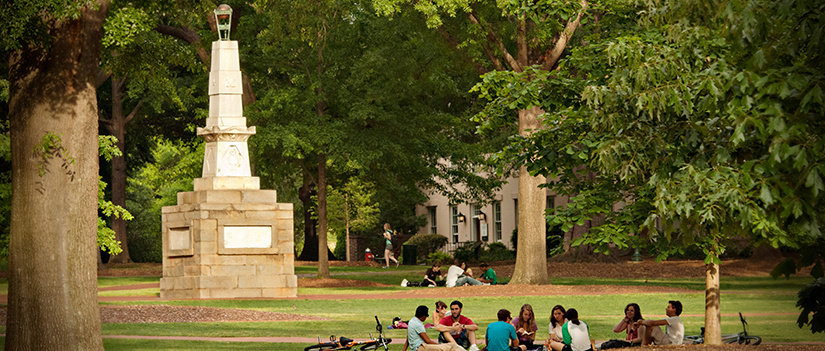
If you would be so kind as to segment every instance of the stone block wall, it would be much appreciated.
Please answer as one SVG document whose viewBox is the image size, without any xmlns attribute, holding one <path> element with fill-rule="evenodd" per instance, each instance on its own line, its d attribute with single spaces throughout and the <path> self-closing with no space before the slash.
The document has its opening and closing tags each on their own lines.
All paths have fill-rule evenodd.
<svg viewBox="0 0 825 351">
<path fill-rule="evenodd" d="M 162 211 L 163 233 L 163 277 L 160 284 L 161 298 L 169 299 L 232 298 L 262 298 L 295 297 L 297 293 L 297 277 L 294 273 L 293 210 L 291 203 L 277 203 L 275 190 L 239 189 L 218 189 L 178 193 L 178 205 L 165 207 Z"/>
</svg>

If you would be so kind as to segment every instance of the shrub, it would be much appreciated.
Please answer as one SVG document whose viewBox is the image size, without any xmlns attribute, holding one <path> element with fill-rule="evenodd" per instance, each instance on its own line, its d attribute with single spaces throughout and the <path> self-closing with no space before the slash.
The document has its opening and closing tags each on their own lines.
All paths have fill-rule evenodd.
<svg viewBox="0 0 825 351">
<path fill-rule="evenodd" d="M 418 258 L 423 259 L 427 258 L 429 254 L 440 251 L 448 241 L 447 237 L 437 234 L 416 234 L 403 244 L 406 245 L 417 245 L 417 250 Z"/>
<path fill-rule="evenodd" d="M 454 253 L 454 257 L 460 261 L 467 262 L 474 262 L 478 261 L 479 256 L 482 249 L 482 242 L 464 242 L 463 245 L 457 248 Z"/>
<path fill-rule="evenodd" d="M 487 245 L 486 249 L 480 253 L 480 260 L 485 261 L 503 261 L 516 259 L 514 253 L 506 247 L 503 243 L 498 242 L 494 242 Z"/>
<path fill-rule="evenodd" d="M 428 265 L 432 265 L 434 262 L 438 262 L 441 264 L 451 264 L 453 258 L 448 254 L 440 251 L 436 251 L 429 254 L 425 260 Z"/>
</svg>

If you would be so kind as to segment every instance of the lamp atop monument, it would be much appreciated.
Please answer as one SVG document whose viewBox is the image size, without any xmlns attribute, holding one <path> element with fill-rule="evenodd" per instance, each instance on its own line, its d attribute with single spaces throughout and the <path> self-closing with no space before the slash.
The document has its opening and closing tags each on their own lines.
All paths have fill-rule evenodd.
<svg viewBox="0 0 825 351">
<path fill-rule="evenodd" d="M 214 12 L 215 15 L 219 38 L 220 41 L 228 41 L 230 32 L 231 22 L 232 9 L 229 5 L 225 4 L 221 4 Z"/>
</svg>

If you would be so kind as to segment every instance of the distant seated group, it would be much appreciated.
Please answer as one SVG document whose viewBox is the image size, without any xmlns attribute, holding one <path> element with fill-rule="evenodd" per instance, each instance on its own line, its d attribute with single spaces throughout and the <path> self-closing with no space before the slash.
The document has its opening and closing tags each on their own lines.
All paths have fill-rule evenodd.
<svg viewBox="0 0 825 351">
<path fill-rule="evenodd" d="M 589 328 L 587 324 L 579 319 L 578 310 L 571 308 L 566 310 L 560 305 L 553 306 L 548 329 L 549 337 L 543 342 L 536 342 L 538 327 L 531 304 L 523 304 L 517 317 L 513 319 L 509 310 L 501 308 L 497 314 L 497 321 L 488 325 L 484 337 L 486 346 L 481 350 L 494 351 L 525 351 L 529 350 L 578 351 L 589 351 L 651 344 L 664 345 L 681 345 L 684 335 L 684 326 L 679 316 L 682 311 L 681 301 L 669 301 L 665 311 L 667 318 L 656 320 L 643 320 L 639 305 L 633 302 L 625 306 L 625 317 L 613 327 L 615 333 L 627 333 L 624 339 L 606 341 L 597 347 L 594 340 L 590 338 Z M 463 305 L 460 301 L 454 301 L 449 305 L 449 315 L 444 301 L 436 301 L 432 324 L 438 333 L 436 340 L 431 339 L 426 332 L 424 323 L 429 316 L 428 306 L 420 305 L 415 312 L 415 317 L 408 322 L 407 340 L 402 351 L 466 351 L 479 351 L 476 336 L 479 326 L 466 316 L 462 315 Z M 664 332 L 659 326 L 665 326 Z"/>
<path fill-rule="evenodd" d="M 435 286 L 458 287 L 468 285 L 494 285 L 498 284 L 496 273 L 487 263 L 483 262 L 480 265 L 481 275 L 477 278 L 474 277 L 472 269 L 468 269 L 465 262 L 459 260 L 455 260 L 453 265 L 449 267 L 446 276 L 441 274 L 440 266 L 440 262 L 434 262 L 431 267 L 425 272 L 424 279 L 420 282 L 410 282 L 405 279 L 401 285 L 406 286 L 437 287 Z"/>
</svg>

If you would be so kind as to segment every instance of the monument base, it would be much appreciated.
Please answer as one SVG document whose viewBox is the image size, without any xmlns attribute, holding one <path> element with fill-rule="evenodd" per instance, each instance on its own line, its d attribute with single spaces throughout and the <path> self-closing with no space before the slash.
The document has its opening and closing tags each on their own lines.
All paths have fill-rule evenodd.
<svg viewBox="0 0 825 351">
<path fill-rule="evenodd" d="M 275 190 L 239 189 L 223 189 L 219 190 L 198 190 L 178 194 L 178 205 L 164 207 L 162 211 L 163 277 L 160 282 L 160 297 L 166 299 L 241 298 L 277 298 L 297 296 L 297 277 L 294 273 L 293 207 L 291 203 L 277 203 Z"/>
</svg>

